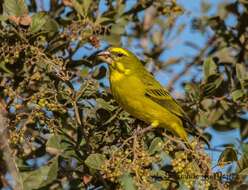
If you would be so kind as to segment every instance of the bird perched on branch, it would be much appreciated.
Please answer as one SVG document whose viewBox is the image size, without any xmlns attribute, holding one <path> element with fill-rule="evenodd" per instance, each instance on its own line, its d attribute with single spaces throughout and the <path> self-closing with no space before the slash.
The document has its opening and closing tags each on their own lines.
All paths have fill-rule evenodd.
<svg viewBox="0 0 248 190">
<path fill-rule="evenodd" d="M 186 122 L 191 123 L 188 117 L 181 107 L 176 101 L 162 85 L 146 70 L 139 59 L 131 52 L 125 49 L 117 47 L 112 47 L 104 51 L 99 53 L 98 57 L 109 65 L 110 70 L 109 77 L 112 94 L 117 101 L 121 104 L 123 108 L 133 116 L 150 124 L 154 127 L 161 127 L 165 128 L 186 142 L 188 142 L 188 135 L 184 128 L 184 123 Z"/>
</svg>

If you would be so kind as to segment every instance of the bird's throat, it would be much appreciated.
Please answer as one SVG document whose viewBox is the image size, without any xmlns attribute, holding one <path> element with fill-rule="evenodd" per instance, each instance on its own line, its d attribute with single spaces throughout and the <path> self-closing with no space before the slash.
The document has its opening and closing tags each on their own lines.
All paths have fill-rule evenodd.
<svg viewBox="0 0 248 190">
<path fill-rule="evenodd" d="M 116 82 L 114 81 L 119 81 L 126 75 L 124 73 L 114 69 L 111 69 L 110 74 L 110 81 Z"/>
<path fill-rule="evenodd" d="M 119 62 L 118 62 L 113 65 L 115 66 L 111 66 L 110 69 L 110 80 L 113 81 L 118 81 L 120 80 L 127 75 L 131 74 L 130 73 L 130 70 L 125 68 L 123 64 Z"/>
</svg>

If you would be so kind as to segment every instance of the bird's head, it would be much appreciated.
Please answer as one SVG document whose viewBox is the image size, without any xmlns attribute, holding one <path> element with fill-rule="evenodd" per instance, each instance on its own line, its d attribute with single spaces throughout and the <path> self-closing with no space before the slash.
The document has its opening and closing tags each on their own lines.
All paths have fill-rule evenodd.
<svg viewBox="0 0 248 190">
<path fill-rule="evenodd" d="M 98 55 L 99 59 L 105 62 L 109 65 L 111 70 L 115 70 L 119 72 L 126 73 L 134 71 L 139 67 L 142 65 L 136 56 L 131 52 L 123 48 L 115 47 L 111 47 L 104 51 L 99 53 Z"/>
</svg>

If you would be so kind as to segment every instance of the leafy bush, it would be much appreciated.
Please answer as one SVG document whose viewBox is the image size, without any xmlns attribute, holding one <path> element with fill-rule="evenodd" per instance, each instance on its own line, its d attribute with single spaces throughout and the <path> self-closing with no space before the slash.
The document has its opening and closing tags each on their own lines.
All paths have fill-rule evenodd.
<svg viewBox="0 0 248 190">
<path fill-rule="evenodd" d="M 192 21 L 192 30 L 207 34 L 211 29 L 211 34 L 204 48 L 200 48 L 191 40 L 185 44 L 196 49 L 197 53 L 195 57 L 175 57 L 165 61 L 160 58 L 174 41 L 167 38 L 172 33 L 178 35 L 184 30 L 185 24 L 178 25 L 176 21 L 180 19 L 180 15 L 187 14 L 182 6 L 173 0 L 138 1 L 130 5 L 131 1 L 54 0 L 37 2 L 33 0 L 6 0 L 0 3 L 0 105 L 3 116 L 9 120 L 0 126 L 1 130 L 7 128 L 8 133 L 0 131 L 0 139 L 8 139 L 8 144 L 0 147 L 1 178 L 0 187 L 14 186 L 14 189 L 171 189 L 179 188 L 216 189 L 247 187 L 245 180 L 247 173 L 247 137 L 248 73 L 247 69 L 248 47 L 247 25 L 248 5 L 245 1 L 235 1 L 231 3 L 220 4 L 219 12 L 213 17 L 204 15 L 211 4 L 202 3 L 202 14 Z M 126 113 L 111 96 L 106 80 L 107 68 L 96 59 L 96 54 L 108 44 L 120 46 L 123 40 L 126 46 L 133 46 L 142 51 L 143 59 L 154 73 L 161 70 L 166 71 L 178 64 L 185 64 L 183 71 L 173 75 L 167 87 L 171 90 L 189 70 L 197 70 L 197 75 L 192 77 L 189 82 L 180 83 L 184 88 L 186 93 L 180 102 L 185 108 L 193 123 L 201 130 L 205 130 L 210 139 L 213 134 L 207 133 L 211 128 L 219 132 L 240 129 L 240 138 L 236 145 L 227 141 L 219 150 L 213 147 L 207 151 L 197 138 L 193 138 L 191 143 L 193 150 L 186 148 L 181 141 L 160 129 L 140 134 L 137 130 L 147 125 Z M 211 158 L 211 151 L 221 151 L 218 163 L 214 167 Z M 15 185 L 5 178 L 9 172 L 17 184 Z M 227 20 L 231 16 L 237 20 L 232 26 L 228 25 Z M 6 151 L 12 150 L 13 159 L 6 159 Z M 5 143 L 0 140 L 0 146 Z M 203 78 L 198 77 L 202 72 Z M 220 170 L 223 166 L 227 170 Z"/>
</svg>

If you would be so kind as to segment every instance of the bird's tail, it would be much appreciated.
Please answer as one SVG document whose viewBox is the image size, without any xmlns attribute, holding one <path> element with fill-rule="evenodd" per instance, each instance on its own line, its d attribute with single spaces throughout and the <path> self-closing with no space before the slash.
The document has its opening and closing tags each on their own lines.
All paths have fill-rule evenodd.
<svg viewBox="0 0 248 190">
<path fill-rule="evenodd" d="M 208 147 L 209 149 L 210 147 L 210 145 L 207 137 L 205 136 L 204 135 L 202 130 L 197 127 L 192 123 L 191 122 L 187 122 L 186 124 L 186 128 L 185 128 L 188 133 L 193 136 L 199 139 L 199 140 L 204 142 Z"/>
</svg>

